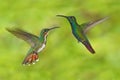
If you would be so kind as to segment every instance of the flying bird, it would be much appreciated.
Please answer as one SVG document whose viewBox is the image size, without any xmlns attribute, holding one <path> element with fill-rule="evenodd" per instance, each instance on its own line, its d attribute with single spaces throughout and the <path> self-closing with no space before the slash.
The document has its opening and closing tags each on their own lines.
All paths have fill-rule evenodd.
<svg viewBox="0 0 120 80">
<path fill-rule="evenodd" d="M 81 42 L 93 55 L 95 52 L 95 51 L 92 47 L 89 41 L 86 36 L 86 32 L 91 28 L 100 23 L 106 20 L 108 17 L 106 17 L 90 22 L 84 23 L 80 25 L 78 24 L 75 17 L 73 16 L 67 16 L 61 15 L 57 15 L 58 17 L 62 17 L 66 18 L 69 22 L 71 26 L 72 32 L 75 37 L 78 41 L 79 42 Z"/>
<path fill-rule="evenodd" d="M 35 64 L 35 62 L 39 60 L 39 58 L 38 53 L 39 53 L 45 48 L 48 34 L 49 32 L 50 31 L 54 29 L 58 28 L 60 27 L 51 27 L 53 28 L 48 28 L 42 29 L 39 36 L 37 36 L 33 34 L 27 32 L 18 28 L 13 29 L 9 28 L 6 28 L 7 30 L 8 31 L 17 37 L 27 42 L 31 47 L 28 52 L 27 55 L 24 60 L 22 64 L 25 65 Z"/>
</svg>

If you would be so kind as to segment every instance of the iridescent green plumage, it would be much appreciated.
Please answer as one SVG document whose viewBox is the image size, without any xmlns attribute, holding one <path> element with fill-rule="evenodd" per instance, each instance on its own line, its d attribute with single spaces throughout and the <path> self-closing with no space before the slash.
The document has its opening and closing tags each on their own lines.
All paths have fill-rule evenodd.
<svg viewBox="0 0 120 80">
<path fill-rule="evenodd" d="M 45 48 L 47 36 L 49 31 L 56 28 L 60 28 L 58 27 L 53 27 L 51 28 L 42 29 L 40 35 L 41 36 L 36 36 L 23 30 L 17 28 L 13 29 L 7 28 L 7 32 L 8 31 L 17 37 L 24 40 L 25 41 L 29 44 L 30 44 L 31 47 L 28 52 L 27 55 L 24 60 L 23 63 L 23 64 L 27 65 L 25 64 L 29 64 L 33 63 L 34 64 L 37 60 L 38 62 L 38 53 L 40 52 Z"/>
<path fill-rule="evenodd" d="M 95 53 L 95 52 L 90 43 L 85 34 L 89 29 L 95 25 L 100 23 L 107 19 L 107 17 L 97 20 L 93 22 L 84 23 L 80 25 L 78 24 L 75 17 L 73 16 L 66 16 L 62 15 L 58 15 L 56 16 L 67 18 L 67 19 L 71 25 L 72 31 L 73 34 L 78 41 L 79 43 L 80 41 L 83 45 L 84 43 L 84 45 L 91 53 Z"/>
</svg>

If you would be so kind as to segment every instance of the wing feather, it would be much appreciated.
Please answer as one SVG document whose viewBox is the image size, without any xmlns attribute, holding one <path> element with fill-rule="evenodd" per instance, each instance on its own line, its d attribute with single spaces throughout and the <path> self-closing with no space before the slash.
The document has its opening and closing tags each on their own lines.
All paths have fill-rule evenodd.
<svg viewBox="0 0 120 80">
<path fill-rule="evenodd" d="M 38 41 L 39 43 L 38 37 L 30 33 L 26 32 L 25 31 L 18 28 L 12 29 L 7 28 L 7 32 L 8 31 L 17 37 L 24 40 L 25 41 L 33 47 Z"/>
<path fill-rule="evenodd" d="M 95 21 L 85 23 L 81 24 L 81 26 L 83 30 L 84 34 L 85 33 L 91 28 L 96 26 L 94 25 L 96 25 L 108 19 L 110 17 L 105 17 L 100 19 L 99 19 Z"/>
</svg>

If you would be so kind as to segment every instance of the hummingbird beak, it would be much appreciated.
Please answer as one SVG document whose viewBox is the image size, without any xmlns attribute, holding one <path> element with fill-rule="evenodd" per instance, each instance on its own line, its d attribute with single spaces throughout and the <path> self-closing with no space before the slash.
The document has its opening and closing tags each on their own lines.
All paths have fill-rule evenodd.
<svg viewBox="0 0 120 80">
<path fill-rule="evenodd" d="M 62 15 L 57 15 L 55 16 L 67 18 L 69 17 Z"/>
<path fill-rule="evenodd" d="M 59 27 L 51 27 L 53 28 L 49 28 L 48 31 L 58 28 L 61 28 Z"/>
</svg>

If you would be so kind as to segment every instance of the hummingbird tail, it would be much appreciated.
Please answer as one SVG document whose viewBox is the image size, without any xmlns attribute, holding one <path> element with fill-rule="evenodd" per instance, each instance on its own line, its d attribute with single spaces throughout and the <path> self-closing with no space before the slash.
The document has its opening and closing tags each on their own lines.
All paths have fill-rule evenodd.
<svg viewBox="0 0 120 80">
<path fill-rule="evenodd" d="M 35 52 L 32 53 L 28 55 L 27 56 L 24 60 L 22 64 L 25 65 L 35 64 L 35 62 L 39 60 L 38 58 L 38 54 Z"/>
<path fill-rule="evenodd" d="M 93 54 L 95 53 L 95 52 L 91 45 L 88 41 L 83 41 L 85 42 L 82 42 L 89 51 Z"/>
</svg>

